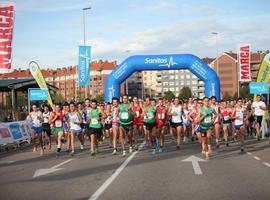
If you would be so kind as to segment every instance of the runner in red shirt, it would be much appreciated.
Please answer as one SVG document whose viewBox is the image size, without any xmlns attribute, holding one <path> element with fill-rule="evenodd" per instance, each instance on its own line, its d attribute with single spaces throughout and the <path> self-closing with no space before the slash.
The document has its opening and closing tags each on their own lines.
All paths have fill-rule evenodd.
<svg viewBox="0 0 270 200">
<path fill-rule="evenodd" d="M 157 126 L 157 130 L 156 135 L 158 142 L 157 142 L 158 144 L 159 152 L 164 152 L 164 135 L 167 123 L 167 109 L 162 98 L 161 97 L 158 101 L 158 105 L 156 109 L 156 115 L 155 115 Z"/>
<path fill-rule="evenodd" d="M 133 124 L 134 128 L 133 135 L 134 133 L 133 137 L 135 141 L 134 142 L 134 147 L 132 147 L 136 150 L 138 150 L 137 140 L 138 136 L 142 134 L 143 130 L 143 117 L 142 115 L 143 111 L 141 106 L 140 105 L 137 97 L 133 97 L 133 104 L 132 109 L 135 114 L 133 118 Z"/>
<path fill-rule="evenodd" d="M 61 149 L 62 145 L 62 141 L 61 140 L 64 133 L 64 129 L 63 127 L 64 121 L 64 117 L 63 113 L 59 104 L 56 104 L 55 106 L 55 110 L 52 115 L 53 132 L 57 145 L 57 156 L 59 156 Z"/>
</svg>

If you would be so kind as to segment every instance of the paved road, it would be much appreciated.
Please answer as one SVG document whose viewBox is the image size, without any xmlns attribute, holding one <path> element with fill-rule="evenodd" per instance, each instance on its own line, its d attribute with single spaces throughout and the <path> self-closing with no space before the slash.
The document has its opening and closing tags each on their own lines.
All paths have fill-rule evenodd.
<svg viewBox="0 0 270 200">
<path fill-rule="evenodd" d="M 89 199 L 92 195 L 92 199 L 133 199 L 155 199 L 191 199 L 195 200 L 199 199 L 238 200 L 242 199 L 247 200 L 270 200 L 270 139 L 259 142 L 252 140 L 247 142 L 246 149 L 246 153 L 240 153 L 238 144 L 233 144 L 229 147 L 222 146 L 219 150 L 214 150 L 213 156 L 210 160 L 199 163 L 202 175 L 195 175 L 191 162 L 181 161 L 193 155 L 201 158 L 199 144 L 193 144 L 183 145 L 180 150 L 176 151 L 174 145 L 168 137 L 166 152 L 152 156 L 147 148 L 143 147 L 138 153 L 130 154 L 124 158 L 119 155 L 113 156 L 106 142 L 102 145 L 100 154 L 95 157 L 91 157 L 88 150 L 77 150 L 77 153 L 73 158 L 64 152 L 58 159 L 53 152 L 47 152 L 45 156 L 41 158 L 38 152 L 32 153 L 30 149 L 17 153 L 1 155 L 0 162 L 0 199 L 25 199 L 29 200 L 34 199 Z M 37 169 L 48 169 L 53 167 L 54 172 L 33 178 Z"/>
</svg>

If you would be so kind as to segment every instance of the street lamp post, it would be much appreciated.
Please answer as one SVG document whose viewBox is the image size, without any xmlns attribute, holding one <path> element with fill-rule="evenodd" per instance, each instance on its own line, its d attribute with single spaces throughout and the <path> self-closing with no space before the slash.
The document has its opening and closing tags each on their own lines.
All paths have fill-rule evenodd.
<svg viewBox="0 0 270 200">
<path fill-rule="evenodd" d="M 216 45 L 216 49 L 217 57 L 216 59 L 217 73 L 219 77 L 219 64 L 218 57 L 219 53 L 218 46 L 218 32 L 212 32 L 211 34 L 215 35 Z"/>
<path fill-rule="evenodd" d="M 85 31 L 85 11 L 89 10 L 92 8 L 90 7 L 86 7 L 82 9 L 83 13 L 83 42 L 85 47 L 86 43 L 86 37 L 85 34 L 86 36 Z M 85 98 L 87 98 L 88 88 L 88 86 L 85 86 Z M 90 78 L 89 76 L 88 78 Z"/>
</svg>

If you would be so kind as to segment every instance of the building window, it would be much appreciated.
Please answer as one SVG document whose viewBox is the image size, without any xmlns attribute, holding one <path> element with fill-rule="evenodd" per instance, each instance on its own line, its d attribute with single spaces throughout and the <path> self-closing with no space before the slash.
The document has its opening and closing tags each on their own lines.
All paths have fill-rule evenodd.
<svg viewBox="0 0 270 200">
<path fill-rule="evenodd" d="M 180 78 L 183 79 L 184 79 L 184 75 L 181 75 Z"/>
<path fill-rule="evenodd" d="M 172 86 L 174 85 L 174 82 L 170 82 L 169 85 Z"/>
<path fill-rule="evenodd" d="M 191 77 L 190 74 L 187 74 L 186 77 L 188 79 L 192 78 Z"/>
<path fill-rule="evenodd" d="M 192 85 L 197 85 L 197 81 L 192 81 Z"/>
</svg>

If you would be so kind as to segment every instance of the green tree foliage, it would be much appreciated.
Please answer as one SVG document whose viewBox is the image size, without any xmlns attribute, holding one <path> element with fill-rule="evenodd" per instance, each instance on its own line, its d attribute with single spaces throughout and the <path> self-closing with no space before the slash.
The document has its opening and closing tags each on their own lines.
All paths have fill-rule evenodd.
<svg viewBox="0 0 270 200">
<path fill-rule="evenodd" d="M 168 91 L 164 93 L 164 97 L 167 99 L 171 101 L 175 96 L 173 92 L 172 91 Z"/>
<path fill-rule="evenodd" d="M 187 99 L 192 97 L 193 96 L 192 93 L 191 89 L 187 86 L 184 86 L 180 91 L 179 98 L 183 99 Z"/>
</svg>

